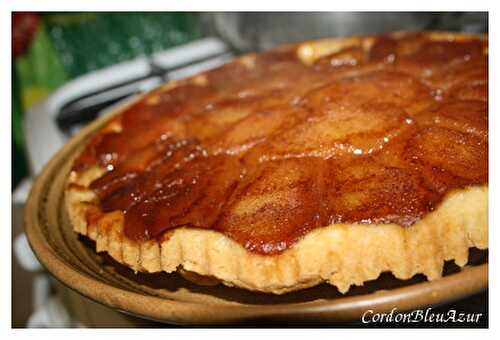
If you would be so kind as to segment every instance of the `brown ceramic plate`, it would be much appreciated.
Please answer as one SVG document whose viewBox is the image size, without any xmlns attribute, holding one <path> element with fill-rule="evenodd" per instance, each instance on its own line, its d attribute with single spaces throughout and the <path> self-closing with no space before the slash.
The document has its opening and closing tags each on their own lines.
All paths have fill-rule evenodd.
<svg viewBox="0 0 500 340">
<path fill-rule="evenodd" d="M 420 275 L 406 281 L 396 280 L 392 275 L 384 274 L 378 279 L 367 283 L 362 287 L 354 287 L 344 296 L 333 287 L 325 284 L 312 288 L 279 296 L 253 292 L 222 286 L 198 286 L 175 274 L 135 274 L 129 269 L 116 264 L 106 256 L 95 254 L 93 246 L 73 232 L 64 207 L 64 184 L 74 157 L 81 150 L 84 143 L 103 123 L 107 118 L 101 118 L 84 129 L 60 150 L 46 166 L 33 185 L 25 210 L 26 232 L 34 252 L 45 267 L 57 278 L 69 287 L 94 300 L 115 309 L 153 320 L 182 324 L 215 324 L 254 321 L 325 322 L 329 323 L 350 320 L 360 320 L 361 315 L 368 309 L 381 312 L 390 311 L 395 307 L 400 311 L 410 310 L 425 306 L 441 304 L 462 298 L 485 289 L 488 283 L 487 252 L 471 252 L 469 265 L 460 270 L 453 264 L 447 263 L 444 278 L 430 282 Z"/>
</svg>

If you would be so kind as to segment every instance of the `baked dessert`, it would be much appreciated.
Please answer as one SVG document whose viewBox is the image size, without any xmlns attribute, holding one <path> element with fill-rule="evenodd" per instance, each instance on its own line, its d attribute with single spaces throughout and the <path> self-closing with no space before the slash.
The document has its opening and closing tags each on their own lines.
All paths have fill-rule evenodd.
<svg viewBox="0 0 500 340">
<path fill-rule="evenodd" d="M 248 54 L 216 69 L 183 80 L 169 82 L 114 113 L 75 159 L 66 188 L 66 206 L 75 232 L 96 241 L 96 252 L 105 252 L 134 271 L 152 272 L 181 270 L 216 279 L 230 286 L 278 294 L 328 282 L 342 292 L 376 278 L 383 272 L 392 272 L 397 278 L 407 279 L 421 272 L 430 280 L 441 277 L 444 261 L 453 260 L 461 267 L 467 263 L 469 247 L 487 248 L 488 171 L 488 60 L 487 37 L 447 33 L 397 33 L 382 35 L 328 39 L 285 46 L 257 54 Z"/>
</svg>

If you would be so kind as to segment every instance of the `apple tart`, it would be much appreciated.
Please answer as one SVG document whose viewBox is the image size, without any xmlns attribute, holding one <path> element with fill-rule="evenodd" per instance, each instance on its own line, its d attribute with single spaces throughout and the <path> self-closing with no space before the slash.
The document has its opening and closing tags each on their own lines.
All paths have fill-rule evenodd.
<svg viewBox="0 0 500 340">
<path fill-rule="evenodd" d="M 226 285 L 264 292 L 279 294 L 327 282 L 343 293 L 388 271 L 401 280 L 423 273 L 430 281 L 441 277 L 444 261 L 454 260 L 461 267 L 467 263 L 469 247 L 487 249 L 488 171 L 488 37 L 448 33 L 394 33 L 381 35 L 326 39 L 284 46 L 256 54 L 247 54 L 215 69 L 178 81 L 171 81 L 113 112 L 76 158 L 68 178 L 65 195 L 66 207 L 75 232 L 94 240 L 97 252 L 105 252 L 131 270 L 151 273 L 185 271 L 215 278 Z"/>
</svg>

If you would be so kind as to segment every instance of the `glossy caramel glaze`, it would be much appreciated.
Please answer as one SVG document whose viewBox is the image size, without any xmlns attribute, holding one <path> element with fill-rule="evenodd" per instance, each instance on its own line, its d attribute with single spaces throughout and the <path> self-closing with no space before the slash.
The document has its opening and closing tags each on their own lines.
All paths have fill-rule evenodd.
<svg viewBox="0 0 500 340">
<path fill-rule="evenodd" d="M 371 43 L 349 46 L 308 63 L 298 57 L 297 45 L 249 56 L 171 87 L 160 88 L 125 110 L 94 138 L 76 161 L 73 170 L 80 172 L 96 164 L 107 169 L 106 174 L 89 185 L 98 195 L 102 212 L 121 210 L 125 215 L 125 235 L 134 240 L 161 238 L 167 230 L 181 226 L 212 229 L 224 233 L 251 251 L 263 254 L 275 254 L 284 250 L 312 229 L 336 223 L 395 223 L 408 227 L 434 209 L 450 190 L 488 183 L 488 155 L 487 40 L 469 39 L 431 41 L 426 34 L 376 36 Z"/>
</svg>

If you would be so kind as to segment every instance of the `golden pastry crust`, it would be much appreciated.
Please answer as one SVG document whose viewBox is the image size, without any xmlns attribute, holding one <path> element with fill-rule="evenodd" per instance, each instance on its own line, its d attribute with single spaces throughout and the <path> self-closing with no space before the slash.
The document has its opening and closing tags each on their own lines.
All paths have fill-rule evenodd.
<svg viewBox="0 0 500 340">
<path fill-rule="evenodd" d="M 263 255 L 247 250 L 239 243 L 220 232 L 198 228 L 180 227 L 168 231 L 162 236 L 161 241 L 151 240 L 143 242 L 134 241 L 124 236 L 124 214 L 120 211 L 102 213 L 96 193 L 88 188 L 90 183 L 104 174 L 104 169 L 95 166 L 84 171 L 71 171 L 66 191 L 66 207 L 75 232 L 86 236 L 95 241 L 97 252 L 107 252 L 117 261 L 137 271 L 153 273 L 163 271 L 170 273 L 177 270 L 186 270 L 200 275 L 215 277 L 226 285 L 264 292 L 280 294 L 313 286 L 322 282 L 327 282 L 337 287 L 340 292 L 346 293 L 352 285 L 361 285 L 367 281 L 375 279 L 383 272 L 392 272 L 398 279 L 407 279 L 419 273 L 426 275 L 430 281 L 442 275 L 444 261 L 454 260 L 457 265 L 464 266 L 467 262 L 469 247 L 488 248 L 488 185 L 471 186 L 449 192 L 437 208 L 409 227 L 393 224 L 334 224 L 314 229 L 286 250 L 278 254 Z M 306 64 L 311 64 L 323 56 L 354 46 L 368 48 L 374 42 L 372 37 L 354 37 L 302 43 L 297 48 L 298 57 Z M 468 36 L 444 33 L 429 33 L 428 38 L 432 40 L 468 39 Z M 237 59 L 241 64 L 252 66 L 252 55 Z M 201 83 L 207 80 L 201 74 L 186 81 Z M 104 129 L 115 130 L 121 128 L 112 120 Z M 175 87 L 177 82 L 165 84 L 164 89 Z M 158 97 L 153 93 L 145 99 L 155 101 Z"/>
</svg>

